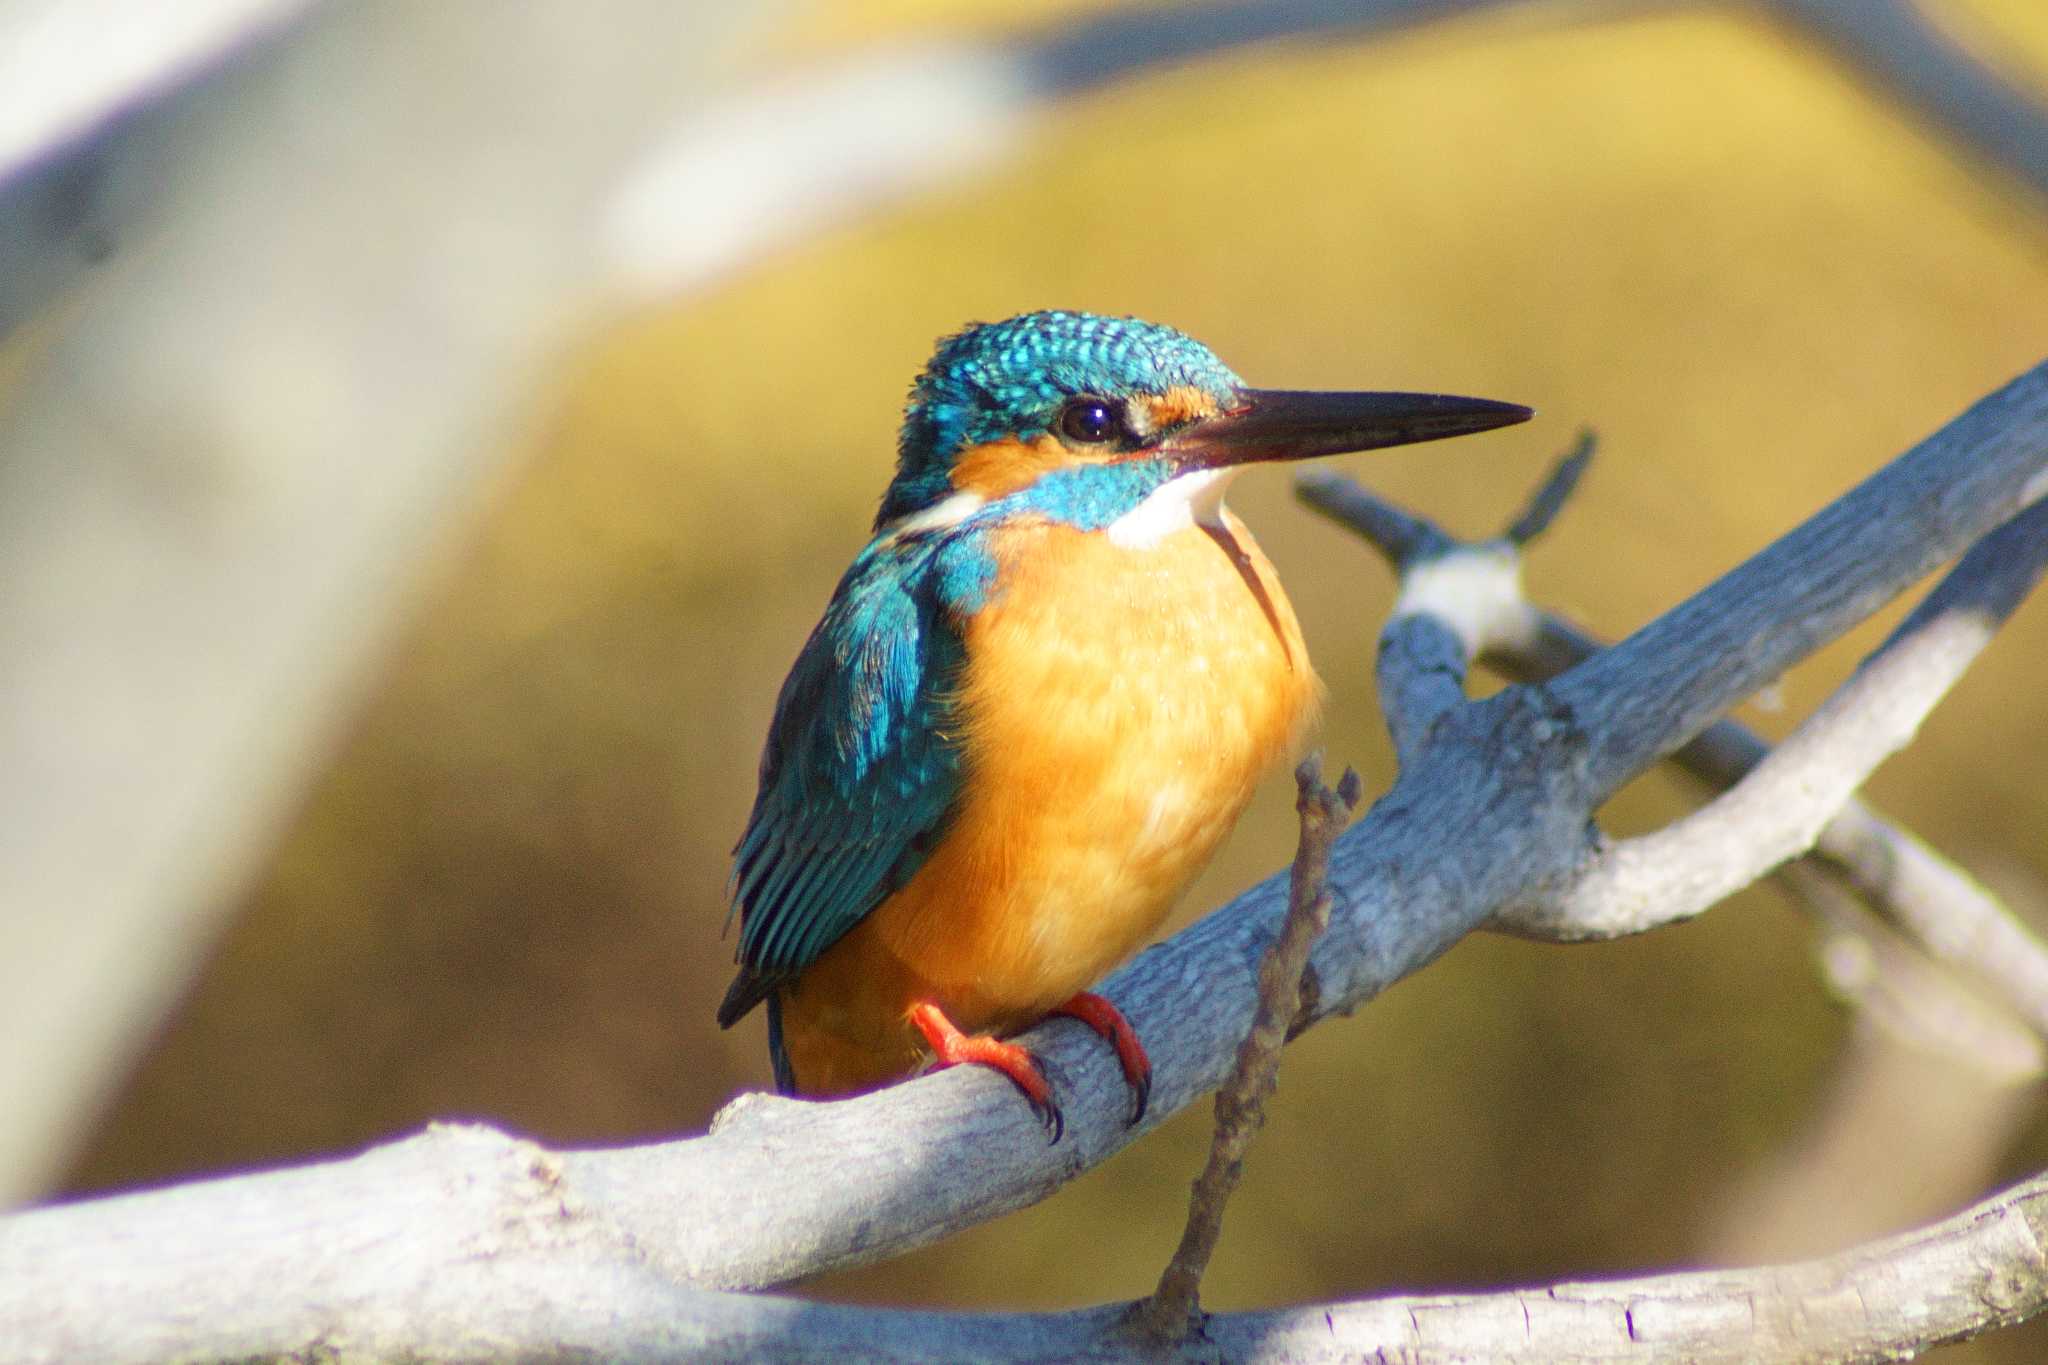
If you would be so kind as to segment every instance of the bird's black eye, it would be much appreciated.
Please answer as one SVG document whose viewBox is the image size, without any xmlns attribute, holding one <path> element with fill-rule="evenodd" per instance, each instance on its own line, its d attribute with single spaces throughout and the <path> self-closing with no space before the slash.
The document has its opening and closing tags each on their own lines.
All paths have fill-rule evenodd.
<svg viewBox="0 0 2048 1365">
<path fill-rule="evenodd" d="M 1090 395 L 1082 395 L 1069 400 L 1062 408 L 1058 418 L 1058 431 L 1066 440 L 1081 444 L 1102 444 L 1120 436 L 1122 426 L 1119 406 L 1107 400 Z"/>
</svg>

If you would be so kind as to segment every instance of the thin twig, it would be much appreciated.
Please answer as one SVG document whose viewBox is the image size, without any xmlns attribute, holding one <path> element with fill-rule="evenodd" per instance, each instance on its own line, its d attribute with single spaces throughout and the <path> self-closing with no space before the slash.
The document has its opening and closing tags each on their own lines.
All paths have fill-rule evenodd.
<svg viewBox="0 0 2048 1365">
<path fill-rule="evenodd" d="M 1258 978 L 1258 1005 L 1253 1024 L 1240 1046 L 1228 1082 L 1216 1092 L 1215 1129 L 1206 1166 L 1193 1185 L 1187 1226 L 1154 1294 L 1134 1307 L 1139 1329 L 1158 1342 L 1178 1341 L 1194 1328 L 1200 1316 L 1199 1285 L 1219 1238 L 1224 1210 L 1241 1177 L 1244 1156 L 1264 1120 L 1264 1105 L 1275 1086 L 1281 1050 L 1296 1028 L 1311 948 L 1329 924 L 1331 901 L 1327 885 L 1330 848 L 1357 808 L 1363 788 L 1356 773 L 1347 767 L 1335 790 L 1323 785 L 1320 754 L 1307 757 L 1296 770 L 1300 837 L 1290 876 L 1289 906 L 1281 930 L 1261 962 Z"/>
<path fill-rule="evenodd" d="M 1366 539 L 1398 573 L 1405 573 L 1418 563 L 1463 548 L 1475 548 L 1484 543 L 1462 542 L 1434 522 L 1377 496 L 1353 479 L 1326 467 L 1312 466 L 1297 473 L 1294 490 L 1304 503 Z M 1570 449 L 1558 458 L 1547 475 L 1516 512 L 1499 539 L 1519 549 L 1542 537 L 1571 497 L 1598 450 L 1597 432 L 1584 428 Z"/>
<path fill-rule="evenodd" d="M 1596 453 L 1598 441 L 1596 432 L 1589 427 L 1581 431 L 1572 449 L 1557 461 L 1550 474 L 1528 500 L 1503 533 L 1503 538 L 1517 547 L 1525 548 L 1544 535 L 1574 493 L 1582 476 Z"/>
</svg>

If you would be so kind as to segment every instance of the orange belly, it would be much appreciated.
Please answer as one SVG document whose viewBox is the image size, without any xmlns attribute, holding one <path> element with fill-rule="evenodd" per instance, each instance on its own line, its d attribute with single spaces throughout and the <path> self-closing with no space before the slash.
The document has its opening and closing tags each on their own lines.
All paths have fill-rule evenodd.
<svg viewBox="0 0 2048 1365">
<path fill-rule="evenodd" d="M 915 876 L 782 990 L 783 1038 L 801 1092 L 826 1096 L 869 1087 L 912 1071 L 923 1058 L 922 1039 L 904 1017 L 916 1002 L 932 1001 L 967 1032 L 1016 1032 L 1100 978 L 1148 938 L 1234 825 L 1259 778 L 1298 744 L 1318 705 L 1319 691 L 1295 618 L 1272 567 L 1240 522 L 1225 512 L 1225 536 L 1191 526 L 1141 550 L 1051 524 L 1014 528 L 999 542 L 997 594 L 963 629 L 969 669 L 961 689 L 963 793 L 945 837 Z"/>
</svg>

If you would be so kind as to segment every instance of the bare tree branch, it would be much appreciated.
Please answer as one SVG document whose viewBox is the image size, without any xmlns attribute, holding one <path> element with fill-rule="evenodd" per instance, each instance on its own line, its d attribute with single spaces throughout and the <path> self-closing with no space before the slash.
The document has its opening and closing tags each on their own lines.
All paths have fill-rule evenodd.
<svg viewBox="0 0 2048 1365">
<path fill-rule="evenodd" d="M 540 1358 L 943 1361 L 1114 1360 L 1130 1357 L 1124 1304 L 1042 1315 L 943 1313 L 863 1308 L 695 1289 L 592 1223 L 559 1156 L 484 1130 L 443 1128 L 339 1167 L 358 1206 L 385 1210 L 375 1229 L 359 1216 L 331 1222 L 340 1207 L 323 1190 L 291 1229 L 292 1276 L 250 1294 L 251 1274 L 229 1246 L 197 1259 L 191 1237 L 135 1245 L 129 1271 L 143 1275 L 133 1318 L 103 1296 L 103 1275 L 72 1284 L 61 1273 L 90 1270 L 81 1248 L 60 1237 L 39 1248 L 59 1259 L 43 1273 L 34 1319 L 1 1313 L 0 1359 L 30 1365 L 92 1360 L 102 1365 L 285 1355 L 440 1362 Z M 1763 1362 L 1905 1360 L 1931 1346 L 2022 1320 L 2048 1304 L 2048 1176 L 2023 1183 L 1934 1226 L 1808 1263 L 1468 1294 L 1391 1297 L 1207 1317 L 1200 1337 L 1150 1349 L 1147 1359 L 1288 1361 L 1395 1357 L 1419 1365 L 1469 1360 Z M 234 1219 L 233 1203 L 210 1197 L 186 1205 L 191 1216 Z M 147 1290 L 176 1290 L 176 1299 L 150 1301 Z M 270 1237 L 269 1225 L 230 1231 Z M 431 1197 L 409 1205 L 392 1193 Z"/>
<path fill-rule="evenodd" d="M 1947 858 L 1853 797 L 1823 829 L 1808 857 L 1826 864 L 1877 911 L 1898 924 L 1937 959 L 1965 970 L 1994 986 L 2004 1001 L 2038 1033 L 2048 1037 L 2048 948 L 1993 893 Z M 1510 677 L 1529 681 L 1552 677 L 1604 647 L 1592 635 L 1551 613 L 1539 610 L 1534 635 L 1506 647 L 1494 646 L 1487 661 Z M 1738 722 L 1722 719 L 1672 756 L 1680 767 L 1718 788 L 1731 787 L 1769 753 L 1768 743 Z"/>
<path fill-rule="evenodd" d="M 2039 1035 L 2048 1038 L 2048 947 L 1981 884 L 1918 839 L 1850 797 L 1824 826 L 1807 856 L 1841 876 L 1870 905 L 1897 925 L 1935 958 L 1984 982 Z M 1591 658 L 1605 646 L 1582 628 L 1519 599 L 1518 564 L 1504 548 L 1547 526 L 1592 454 L 1589 435 L 1557 467 L 1500 543 L 1463 546 L 1437 526 L 1387 503 L 1348 478 L 1319 468 L 1298 475 L 1298 490 L 1305 503 L 1365 537 L 1408 581 L 1418 563 L 1447 562 L 1462 549 L 1465 571 L 1492 579 L 1483 595 L 1491 608 L 1465 628 L 1468 647 L 1513 679 L 1541 682 Z M 2048 509 L 2038 503 L 1978 544 L 1943 584 L 1894 632 L 1893 643 L 1946 612 L 1963 612 L 1964 632 L 1980 628 L 1979 649 L 2037 581 L 2048 553 Z M 1723 718 L 1672 755 L 1681 767 L 1719 788 L 1733 787 L 1770 755 L 1770 745 L 1740 723 Z M 1510 913 L 1497 926 L 1519 932 L 1526 926 Z M 1568 930 L 1536 928 L 1533 935 L 1549 939 Z M 1802 878 L 1800 887 L 1822 894 Z"/>
<path fill-rule="evenodd" d="M 1633 933 L 1694 915 L 1806 850 L 1878 763 L 1909 742 L 1921 721 L 1967 668 L 2048 562 L 2048 503 L 2038 504 L 1980 542 L 1917 611 L 1814 714 L 1719 799 L 1662 830 L 1604 849 L 1568 887 L 1505 912 L 1499 923 L 1517 932 L 1554 939 L 1597 939 Z"/>
<path fill-rule="evenodd" d="M 488 1296 L 462 1317 L 456 1285 L 478 1274 L 479 1247 L 496 1249 L 488 1269 L 535 1291 L 514 1273 L 524 1257 L 557 1288 L 539 1306 L 573 1293 L 627 1294 L 632 1285 L 752 1288 L 898 1252 L 1040 1197 L 1130 1140 L 1121 1072 L 1103 1053 L 1056 1024 L 1033 1031 L 1030 1045 L 1071 1078 L 1068 1141 L 1050 1148 L 998 1079 L 959 1068 L 852 1100 L 818 1104 L 753 1095 L 728 1108 L 704 1139 L 558 1156 L 478 1130 L 441 1130 L 346 1161 L 38 1211 L 0 1220 L 0 1339 L 34 1352 L 118 1358 L 135 1341 L 189 1340 L 195 1322 L 252 1350 L 296 1350 L 433 1304 L 438 1325 L 424 1340 L 501 1329 Z M 1393 788 L 1330 852 L 1331 926 L 1310 957 L 1319 991 L 1299 1023 L 1349 1011 L 1543 885 L 1581 866 L 1587 817 L 1612 783 L 1684 743 L 1683 725 L 1699 723 L 2038 497 L 2048 469 L 2048 364 L 2019 377 L 1673 613 L 1544 688 L 1518 687 L 1442 714 Z M 1257 964 L 1280 930 L 1287 888 L 1273 879 L 1139 958 L 1105 987 L 1149 1042 L 1156 1075 L 1148 1127 L 1218 1084 L 1257 1007 Z M 2025 1220 L 2001 1216 L 1995 1283 L 2030 1286 L 1989 1300 L 1977 1322 L 2031 1309 L 2039 1249 Z M 1627 1317 L 1642 1340 L 1734 1331 L 1724 1304 L 1643 1302 Z M 1496 1303 L 1452 1321 L 1481 1336 Z M 1388 626 L 1402 632 L 1430 619 L 1418 614 Z M 1929 1264 L 1951 1286 L 1961 1270 Z"/>
<path fill-rule="evenodd" d="M 1826 926 L 1821 961 L 1834 988 L 1860 1007 L 1847 1065 L 1824 1114 L 1793 1151 L 1746 1185 L 1718 1220 L 1717 1246 L 1804 1252 L 1893 1231 L 1979 1189 L 1991 1155 L 2029 1109 L 2017 1088 L 2040 1074 L 2043 1039 L 1904 936 L 1887 929 L 1817 857 L 1778 870 Z M 1545 526 L 1583 466 L 1591 443 L 1581 441 L 1502 542 L 1461 546 L 1435 526 L 1389 506 L 1349 479 L 1316 469 L 1299 476 L 1303 500 L 1367 537 L 1410 581 L 1419 560 L 1443 570 L 1457 564 L 1489 586 L 1468 588 L 1462 600 L 1519 596 L 1518 562 L 1503 552 L 1526 531 Z M 1987 632 L 2010 612 L 2038 572 L 2043 539 L 2030 524 L 2040 504 L 1978 545 L 1957 572 L 1923 605 L 1899 636 L 1975 597 Z M 1545 612 L 1497 607 L 1487 614 L 1504 628 L 1467 631 L 1467 646 L 1517 676 L 1549 677 L 1596 652 L 1597 643 Z M 1725 720 L 1677 755 L 1710 779 L 1729 786 L 1770 752 L 1760 738 Z M 1924 918 L 1939 925 L 1944 910 L 1976 924 L 1987 901 L 1992 920 L 2010 929 L 1999 941 L 2037 972 L 2048 952 L 1979 888 L 1974 895 L 1919 907 Z M 1923 1115 L 1923 1104 L 1938 1094 L 1974 1124 L 1966 1142 Z M 1894 1138 L 1879 1156 L 1866 1139 L 1869 1121 L 1885 1121 Z M 1917 841 L 1865 815 L 1885 836 L 1946 867 Z M 1871 1185 L 1873 1163 L 1903 1174 L 1909 1161 L 1914 1178 Z M 1911 1098 L 1896 1089 L 1901 1083 L 1918 1086 Z"/>
</svg>

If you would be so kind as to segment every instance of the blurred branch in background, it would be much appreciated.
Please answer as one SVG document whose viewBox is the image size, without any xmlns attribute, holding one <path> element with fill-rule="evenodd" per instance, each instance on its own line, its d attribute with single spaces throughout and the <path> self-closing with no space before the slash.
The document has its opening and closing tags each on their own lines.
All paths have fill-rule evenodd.
<svg viewBox="0 0 2048 1365">
<path fill-rule="evenodd" d="M 1934 121 L 1963 150 L 2042 195 L 2048 197 L 2048 108 L 1979 60 L 1932 21 L 1923 0 L 1766 0 L 1766 5 L 1801 30 L 1819 39 L 1850 71 Z"/>
<path fill-rule="evenodd" d="M 677 127 L 623 189 L 608 224 L 608 238 L 624 290 L 653 297 L 688 289 L 864 213 L 983 168 L 1020 143 L 1033 114 L 1049 103 L 1165 67 L 1257 43 L 1339 33 L 1356 40 L 1386 30 L 1524 3 L 1528 0 L 1245 0 L 1107 12 L 1081 18 L 1034 42 L 925 44 L 888 47 L 824 69 L 798 71 Z"/>
<path fill-rule="evenodd" d="M 962 43 L 891 47 L 832 66 L 792 74 L 677 127 L 637 171 L 615 206 L 606 232 L 624 289 L 650 298 L 691 288 L 853 217 L 986 167 L 1022 140 L 1033 112 L 1054 101 L 1170 66 L 1257 44 L 1335 36 L 1353 42 L 1408 27 L 1517 7 L 1564 23 L 1674 8 L 1676 0 L 1602 0 L 1591 5 L 1529 0 L 1241 0 L 1222 3 L 1124 9 L 1083 17 L 1038 40 L 1001 45 Z M 1763 0 L 1764 6 L 1822 40 L 1841 62 L 1882 89 L 1898 94 L 1980 161 L 2048 195 L 2048 108 L 1944 36 L 1910 0 Z"/>
<path fill-rule="evenodd" d="M 1966 1202 L 1978 1192 L 2022 1127 L 2038 1112 L 2044 1052 L 2043 1036 L 2020 1023 L 2004 999 L 1987 996 L 1978 980 L 1931 960 L 1924 945 L 1885 925 L 1848 890 L 1807 859 L 1780 873 L 1824 923 L 1819 955 L 1830 987 L 1855 1009 L 1852 1027 L 1819 1103 L 1794 1140 L 1730 1189 L 1701 1240 L 1701 1254 L 1712 1264 L 1731 1264 L 1817 1254 L 1914 1225 Z M 2016 884 L 2007 891 L 2038 916 L 2042 908 L 2038 889 Z"/>
<path fill-rule="evenodd" d="M 57 264 L 36 273 L 45 288 L 65 262 L 109 256 L 36 333 L 0 434 L 0 651 L 8 661 L 0 723 L 2 921 L 13 943 L 0 975 L 0 1202 L 40 1191 L 146 1030 L 176 996 L 368 665 L 396 629 L 426 556 L 470 519 L 525 385 L 599 302 L 594 216 L 650 127 L 705 99 L 742 11 L 714 4 L 620 3 L 598 24 L 580 4 L 415 6 L 391 1 L 325 9 L 279 43 L 246 50 L 199 89 L 180 88 L 168 70 L 131 70 L 99 122 L 79 114 L 48 130 L 41 158 L 17 149 L 7 193 L 39 199 L 53 175 L 87 175 L 112 138 L 110 184 L 154 186 L 120 223 L 85 209 L 16 244 Z M 74 35 L 68 52 L 84 64 L 97 35 Z"/>
<path fill-rule="evenodd" d="M 628 1149 L 556 1153 L 485 1130 L 440 1129 L 353 1160 L 13 1215 L 0 1224 L 0 1322 L 28 1359 L 140 1359 L 192 1346 L 193 1323 L 207 1323 L 214 1354 L 302 1352 L 342 1334 L 352 1349 L 388 1355 L 450 1354 L 521 1331 L 520 1350 L 761 1349 L 838 1330 L 827 1350 L 860 1349 L 906 1330 L 962 1359 L 960 1339 L 919 1319 L 699 1296 L 698 1290 L 761 1287 L 903 1250 L 1045 1195 L 1220 1083 L 1261 997 L 1256 968 L 1284 918 L 1288 891 L 1276 878 L 1138 959 L 1104 987 L 1153 1046 L 1154 1103 L 1142 1123 L 1128 1128 L 1116 1065 L 1063 1031 L 1036 1030 L 1030 1044 L 1055 1072 L 1073 1076 L 1067 1142 L 1050 1148 L 1000 1079 L 961 1068 L 835 1104 L 746 1097 L 698 1140 Z M 2011 383 L 1684 604 L 1549 683 L 1465 701 L 1465 670 L 1512 613 L 1518 569 L 1486 547 L 1405 563 L 1402 605 L 1381 635 L 1382 690 L 1394 729 L 1416 735 L 1392 790 L 1332 849 L 1329 929 L 1315 952 L 1299 1025 L 1352 1010 L 1513 905 L 1562 904 L 1598 855 L 1588 821 L 1613 790 L 1767 680 L 2038 499 L 2048 487 L 2048 362 Z M 2035 1313 L 2048 1295 L 2048 1263 L 2033 1225 L 2039 1190 L 2026 1185 L 1942 1226 L 1812 1266 L 1452 1300 L 1387 1321 L 1367 1308 L 1358 1346 L 1499 1343 L 1542 1331 L 1546 1358 L 1682 1351 L 1696 1358 L 1796 1359 L 1831 1353 L 1893 1356 Z M 1987 582 L 1968 556 L 1877 656 L 1895 662 L 1932 634 L 1923 627 Z M 1084 1313 L 1004 1320 L 1029 1350 L 1106 1324 Z M 1742 850 L 1706 848 L 1667 869 L 1671 886 L 1702 885 Z M 1795 748 L 1816 787 L 1840 783 L 1853 765 L 1827 746 Z M 1297 1322 L 1288 1314 L 1253 1314 L 1254 1334 Z"/>
<path fill-rule="evenodd" d="M 0 340 L 12 334 L 67 283 L 108 256 L 168 185 L 165 175 L 175 163 L 160 137 L 211 76 L 289 31 L 315 0 L 179 0 L 142 6 L 129 0 L 27 0 L 0 18 Z"/>
</svg>

